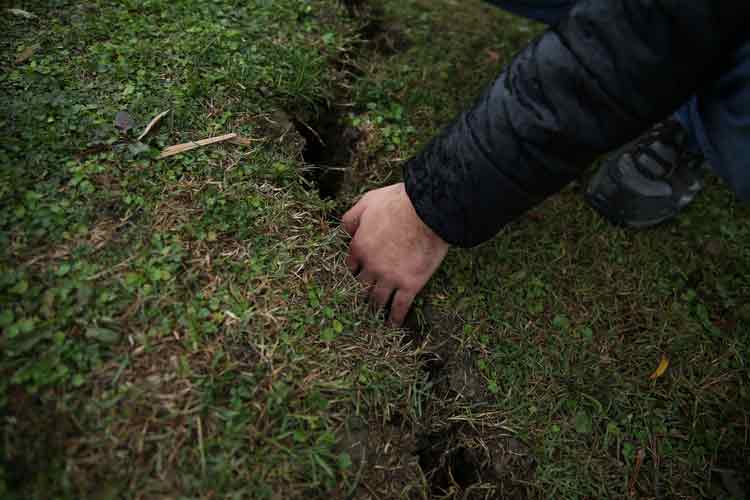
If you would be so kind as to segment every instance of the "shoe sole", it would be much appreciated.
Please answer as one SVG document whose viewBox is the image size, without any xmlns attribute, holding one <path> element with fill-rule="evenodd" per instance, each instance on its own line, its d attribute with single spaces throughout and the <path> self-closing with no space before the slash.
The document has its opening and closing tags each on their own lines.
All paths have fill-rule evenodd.
<svg viewBox="0 0 750 500">
<path fill-rule="evenodd" d="M 587 192 L 584 195 L 584 200 L 586 204 L 596 211 L 598 215 L 613 225 L 620 227 L 632 229 L 647 229 L 661 224 L 675 218 L 678 214 L 672 214 L 657 218 L 636 222 L 630 222 L 617 217 L 612 216 L 599 201 L 594 196 Z"/>
</svg>

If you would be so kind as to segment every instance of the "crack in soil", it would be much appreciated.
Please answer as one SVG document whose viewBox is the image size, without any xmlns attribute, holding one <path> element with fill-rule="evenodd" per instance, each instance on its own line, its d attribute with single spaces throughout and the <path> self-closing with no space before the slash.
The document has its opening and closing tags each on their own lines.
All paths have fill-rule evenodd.
<svg viewBox="0 0 750 500">
<path fill-rule="evenodd" d="M 336 75 L 330 99 L 313 102 L 298 102 L 275 110 L 263 117 L 265 121 L 258 125 L 260 135 L 274 138 L 276 142 L 298 153 L 301 157 L 303 165 L 301 171 L 302 176 L 318 193 L 321 199 L 335 201 L 326 215 L 327 220 L 333 224 L 340 223 L 340 218 L 351 199 L 353 188 L 361 184 L 357 170 L 367 170 L 376 155 L 367 149 L 368 130 L 353 126 L 348 113 L 364 111 L 354 104 L 354 90 L 357 80 L 366 76 L 366 71 L 358 61 L 372 61 L 373 51 L 378 52 L 384 47 L 384 52 L 395 53 L 405 48 L 403 32 L 384 21 L 384 11 L 381 6 L 373 7 L 370 0 L 341 0 L 350 16 L 358 24 L 354 31 L 354 42 L 327 61 Z M 264 98 L 273 99 L 273 93 L 266 87 L 262 86 L 256 90 Z"/>
<path fill-rule="evenodd" d="M 339 195 L 346 177 L 346 173 L 354 158 L 357 143 L 361 136 L 360 131 L 347 123 L 344 106 L 340 105 L 325 104 L 319 107 L 315 113 L 288 113 L 297 132 L 306 142 L 301 154 L 306 165 L 305 177 L 316 187 L 322 199 L 334 199 Z M 379 5 L 373 5 L 369 0 L 342 0 L 349 16 L 361 23 L 357 33 L 362 42 L 355 45 L 351 51 L 334 59 L 330 63 L 340 75 L 340 83 L 332 102 L 337 103 L 350 102 L 352 83 L 365 75 L 365 71 L 354 62 L 359 58 L 365 56 L 364 52 L 370 50 L 386 55 L 392 55 L 408 48 L 410 43 L 399 26 L 386 24 L 384 9 Z"/>
<path fill-rule="evenodd" d="M 407 336 L 404 341 L 421 347 L 420 361 L 428 389 L 423 401 L 424 414 L 415 431 L 416 447 L 413 451 L 427 482 L 430 496 L 436 498 L 526 498 L 525 483 L 533 476 L 536 461 L 529 446 L 511 435 L 502 426 L 484 425 L 478 426 L 474 423 L 449 423 L 457 408 L 456 404 L 465 410 L 486 406 L 489 396 L 482 377 L 476 368 L 476 354 L 461 350 L 449 333 L 454 330 L 449 321 L 428 303 L 419 311 L 420 321 L 414 311 L 407 319 Z"/>
<path fill-rule="evenodd" d="M 408 49 L 411 45 L 411 41 L 405 36 L 403 28 L 397 24 L 391 24 L 386 21 L 385 11 L 382 5 L 365 0 L 342 0 L 349 17 L 362 21 L 358 34 L 367 48 L 386 56 L 392 55 Z"/>
<path fill-rule="evenodd" d="M 460 491 L 465 498 L 483 497 L 500 491 L 518 499 L 515 478 L 528 476 L 533 467 L 528 447 L 498 430 L 481 431 L 468 424 L 449 423 L 456 409 L 452 402 L 460 399 L 461 406 L 472 407 L 486 405 L 484 383 L 474 366 L 474 358 L 471 353 L 462 353 L 445 329 L 450 328 L 427 303 L 420 312 L 421 321 L 417 323 L 414 312 L 407 321 L 407 342 L 422 347 L 419 362 L 425 375 L 424 411 L 416 422 L 396 413 L 382 430 L 363 424 L 342 430 L 340 446 L 356 458 L 356 462 L 371 469 L 365 480 L 378 478 L 378 471 L 395 470 L 387 481 L 397 482 L 421 476 L 427 480 L 426 491 L 431 497 L 455 496 Z M 289 113 L 296 132 L 305 142 L 301 153 L 305 164 L 305 178 L 314 185 L 323 199 L 337 199 L 347 181 L 353 181 L 347 174 L 352 163 L 357 161 L 357 146 L 362 137 L 361 131 L 350 125 L 346 115 L 348 108 L 343 105 L 328 104 L 319 107 L 316 112 Z M 383 8 L 366 0 L 342 0 L 350 16 L 361 23 L 357 33 L 361 41 L 350 52 L 330 62 L 341 77 L 339 86 L 332 102 L 345 103 L 351 100 L 352 84 L 366 73 L 355 62 L 361 58 L 373 53 L 388 56 L 408 48 L 409 42 L 399 27 L 387 23 Z"/>
<path fill-rule="evenodd" d="M 481 474 L 479 469 L 472 459 L 468 449 L 462 446 L 451 447 L 452 433 L 441 432 L 422 436 L 419 440 L 419 448 L 417 452 L 420 466 L 429 482 L 430 492 L 433 496 L 442 496 L 448 494 L 455 486 L 463 490 L 481 481 Z"/>
<path fill-rule="evenodd" d="M 357 129 L 345 124 L 340 112 L 336 108 L 327 107 L 313 119 L 303 120 L 297 116 L 291 120 L 297 131 L 305 140 L 305 145 L 302 151 L 302 156 L 306 165 L 305 176 L 317 189 L 321 198 L 326 199 L 335 199 L 341 190 L 347 169 L 352 160 L 354 146 L 360 135 Z"/>
<path fill-rule="evenodd" d="M 461 423 L 429 434 L 422 435 L 418 440 L 418 451 L 419 463 L 428 481 L 431 497 L 457 496 L 459 492 L 462 498 L 505 498 L 522 499 L 528 497 L 524 486 L 532 477 L 536 462 L 525 443 L 510 436 L 489 432 L 483 435 L 470 426 Z"/>
</svg>

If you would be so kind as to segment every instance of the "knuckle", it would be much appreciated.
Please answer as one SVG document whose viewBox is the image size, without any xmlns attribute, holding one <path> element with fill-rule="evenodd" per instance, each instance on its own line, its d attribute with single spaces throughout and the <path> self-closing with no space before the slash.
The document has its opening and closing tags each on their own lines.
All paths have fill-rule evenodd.
<svg viewBox="0 0 750 500">
<path fill-rule="evenodd" d="M 394 299 L 394 309 L 400 312 L 408 305 L 410 301 L 408 295 L 401 293 Z"/>
</svg>

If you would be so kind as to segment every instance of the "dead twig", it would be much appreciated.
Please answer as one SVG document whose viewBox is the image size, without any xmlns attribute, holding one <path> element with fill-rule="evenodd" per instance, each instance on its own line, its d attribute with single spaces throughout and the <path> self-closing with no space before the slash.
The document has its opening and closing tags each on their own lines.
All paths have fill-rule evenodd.
<svg viewBox="0 0 750 500">
<path fill-rule="evenodd" d="M 160 120 L 170 112 L 170 110 L 167 110 L 161 113 L 160 113 L 151 120 L 147 125 L 143 132 L 138 136 L 137 141 L 140 141 L 148 135 L 152 130 L 160 121 Z"/>
<path fill-rule="evenodd" d="M 227 141 L 237 138 L 237 133 L 231 133 L 220 136 L 175 145 L 165 148 L 156 159 L 161 159 L 169 157 L 204 146 Z"/>
</svg>

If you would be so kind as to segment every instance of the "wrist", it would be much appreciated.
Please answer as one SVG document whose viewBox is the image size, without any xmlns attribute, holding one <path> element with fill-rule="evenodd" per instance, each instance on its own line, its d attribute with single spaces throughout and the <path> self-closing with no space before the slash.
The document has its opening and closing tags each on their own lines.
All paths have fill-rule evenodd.
<svg viewBox="0 0 750 500">
<path fill-rule="evenodd" d="M 404 168 L 404 177 L 405 181 L 401 183 L 404 194 L 416 217 L 424 228 L 424 233 L 429 234 L 431 239 L 438 241 L 447 247 L 455 245 L 455 242 L 451 241 L 449 236 L 441 230 L 441 224 L 426 210 L 421 206 L 419 202 L 425 195 L 415 181 L 409 174 L 406 165 Z"/>
</svg>

